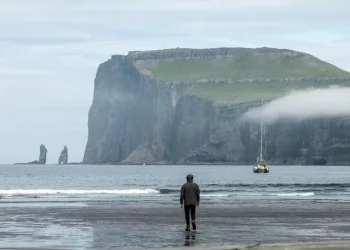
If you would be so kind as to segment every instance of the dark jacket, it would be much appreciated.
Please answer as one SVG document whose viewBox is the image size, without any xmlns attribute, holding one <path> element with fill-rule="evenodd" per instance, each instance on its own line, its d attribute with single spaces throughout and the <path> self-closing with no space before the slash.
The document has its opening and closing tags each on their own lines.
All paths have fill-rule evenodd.
<svg viewBox="0 0 350 250">
<path fill-rule="evenodd" d="M 180 204 L 184 204 L 185 206 L 190 205 L 196 205 L 196 203 L 200 201 L 200 191 L 199 186 L 195 183 L 192 182 L 192 180 L 188 180 L 187 183 L 184 184 L 181 189 L 180 200 Z"/>
</svg>

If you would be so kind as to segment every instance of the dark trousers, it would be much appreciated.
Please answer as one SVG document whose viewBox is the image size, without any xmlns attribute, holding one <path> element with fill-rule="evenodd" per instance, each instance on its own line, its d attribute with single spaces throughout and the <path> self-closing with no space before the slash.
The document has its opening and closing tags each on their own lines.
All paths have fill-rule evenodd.
<svg viewBox="0 0 350 250">
<path fill-rule="evenodd" d="M 184 208 L 185 214 L 186 224 L 188 225 L 190 224 L 189 217 L 190 211 L 191 213 L 191 217 L 192 221 L 195 221 L 195 215 L 196 209 L 196 205 L 185 205 Z"/>
</svg>

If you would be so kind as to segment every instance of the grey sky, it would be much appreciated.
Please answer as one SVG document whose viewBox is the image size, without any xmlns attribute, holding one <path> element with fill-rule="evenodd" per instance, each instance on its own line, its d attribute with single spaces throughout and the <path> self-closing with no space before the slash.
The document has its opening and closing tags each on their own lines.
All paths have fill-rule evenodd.
<svg viewBox="0 0 350 250">
<path fill-rule="evenodd" d="M 70 161 L 81 161 L 87 138 L 87 114 L 92 100 L 93 82 L 98 64 L 108 59 L 111 54 L 124 54 L 131 50 L 160 49 L 164 47 L 192 47 L 196 48 L 211 47 L 259 47 L 263 46 L 294 49 L 312 54 L 350 72 L 350 1 L 342 0 L 154 0 L 1 0 L 0 7 L 0 145 L 0 163 L 26 162 L 38 158 L 39 144 L 44 143 L 48 149 L 48 163 L 55 163 L 65 143 L 69 147 Z"/>
</svg>

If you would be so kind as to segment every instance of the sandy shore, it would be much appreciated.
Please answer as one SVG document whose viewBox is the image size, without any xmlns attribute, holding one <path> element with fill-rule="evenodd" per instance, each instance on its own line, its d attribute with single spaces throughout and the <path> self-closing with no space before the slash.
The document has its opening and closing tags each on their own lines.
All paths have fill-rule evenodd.
<svg viewBox="0 0 350 250">
<path fill-rule="evenodd" d="M 339 241 L 341 242 L 313 243 L 308 243 L 286 244 L 259 244 L 245 245 L 225 246 L 203 247 L 195 247 L 190 249 L 197 250 L 253 250 L 308 250 L 314 249 L 321 250 L 346 250 L 350 249 L 350 241 Z M 185 247 L 183 248 L 170 248 L 156 249 L 159 250 L 184 250 L 189 249 Z"/>
<path fill-rule="evenodd" d="M 350 249 L 350 241 L 341 241 L 337 242 L 329 242 L 303 243 L 281 244 L 261 244 L 243 245 L 221 246 L 198 247 L 193 247 L 190 249 L 197 250 L 253 250 L 310 250 L 346 250 Z M 0 248 L 4 250 L 59 250 L 57 249 L 35 248 Z M 183 247 L 179 248 L 157 248 L 153 250 L 187 250 L 189 247 Z M 134 249 L 129 249 L 132 250 Z"/>
<path fill-rule="evenodd" d="M 291 202 L 278 204 L 258 203 L 254 205 L 250 202 L 236 204 L 229 206 L 202 204 L 197 213 L 198 230 L 189 234 L 184 231 L 184 220 L 183 211 L 175 204 L 139 204 L 132 206 L 112 202 L 88 204 L 81 206 L 73 203 L 61 204 L 53 204 L 1 205 L 0 210 L 0 249 L 16 249 L 13 247 L 31 247 L 39 249 L 117 249 L 141 248 L 180 247 L 187 245 L 199 246 L 214 245 L 258 244 L 294 242 L 324 242 L 340 240 L 350 240 L 350 203 L 331 203 L 304 201 L 289 201 Z"/>
</svg>

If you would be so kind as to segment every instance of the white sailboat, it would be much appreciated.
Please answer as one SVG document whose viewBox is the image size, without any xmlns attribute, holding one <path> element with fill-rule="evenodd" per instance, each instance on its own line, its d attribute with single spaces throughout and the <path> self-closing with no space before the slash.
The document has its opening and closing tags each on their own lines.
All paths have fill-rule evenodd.
<svg viewBox="0 0 350 250">
<path fill-rule="evenodd" d="M 253 169 L 253 172 L 256 173 L 269 173 L 269 169 L 266 161 L 264 160 L 263 155 L 263 136 L 264 132 L 263 121 L 263 98 L 262 101 L 261 108 L 261 112 L 260 131 L 260 154 L 257 160 L 257 162 Z"/>
</svg>

